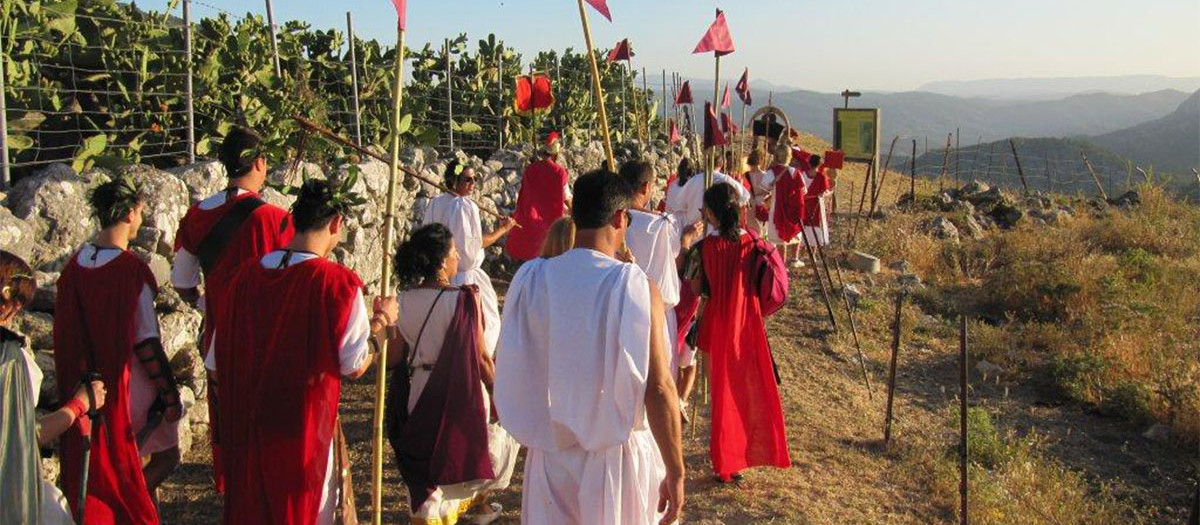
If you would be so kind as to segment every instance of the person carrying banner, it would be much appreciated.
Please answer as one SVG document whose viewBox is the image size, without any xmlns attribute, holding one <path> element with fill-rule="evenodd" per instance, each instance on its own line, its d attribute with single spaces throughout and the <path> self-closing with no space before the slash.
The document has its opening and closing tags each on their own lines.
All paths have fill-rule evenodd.
<svg viewBox="0 0 1200 525">
<path fill-rule="evenodd" d="M 551 132 L 539 154 L 539 160 L 529 165 L 523 174 L 513 219 L 522 226 L 510 234 L 505 245 L 507 253 L 515 260 L 527 261 L 538 257 L 548 228 L 570 208 L 571 198 L 568 173 L 557 161 L 561 149 L 560 136 L 557 132 Z"/>
<path fill-rule="evenodd" d="M 361 279 L 351 270 L 327 259 L 342 237 L 347 215 L 365 199 L 352 193 L 354 176 L 338 182 L 311 179 L 303 184 L 291 212 L 297 233 L 285 247 L 272 251 L 238 269 L 229 282 L 229 291 L 213 334 L 214 345 L 205 365 L 216 374 L 222 389 L 220 411 L 226 485 L 222 522 L 228 525 L 241 524 L 286 523 L 296 525 L 324 525 L 332 523 L 341 497 L 339 476 L 335 471 L 335 436 L 338 432 L 337 413 L 343 377 L 354 379 L 364 375 L 374 359 L 369 351 L 371 336 L 394 324 L 398 313 L 394 297 L 376 297 L 372 312 L 365 301 Z"/>
</svg>

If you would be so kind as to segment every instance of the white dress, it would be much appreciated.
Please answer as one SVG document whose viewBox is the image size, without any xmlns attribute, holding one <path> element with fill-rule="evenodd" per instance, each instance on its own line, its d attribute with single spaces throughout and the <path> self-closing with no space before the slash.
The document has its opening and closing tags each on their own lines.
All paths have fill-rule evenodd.
<svg viewBox="0 0 1200 525">
<path fill-rule="evenodd" d="M 667 473 L 646 420 L 644 397 L 648 375 L 651 321 L 650 283 L 641 269 L 589 249 L 577 248 L 553 259 L 528 261 L 517 273 L 508 293 L 503 328 L 497 354 L 496 405 L 503 427 L 528 448 L 523 489 L 522 524 L 635 525 L 657 523 L 658 487 Z"/>
<path fill-rule="evenodd" d="M 396 324 L 411 349 L 419 335 L 420 343 L 415 352 L 407 410 L 411 413 L 425 388 L 433 365 L 437 362 L 448 330 L 455 314 L 459 290 L 446 291 L 434 305 L 440 290 L 428 289 L 414 289 L 400 293 L 398 299 L 402 315 Z M 473 506 L 475 497 L 483 493 L 508 488 L 516 463 L 520 445 L 498 423 L 488 424 L 488 449 L 495 479 L 470 481 L 451 485 L 439 486 L 420 508 L 413 511 L 413 518 L 423 520 L 427 523 L 454 523 L 460 514 Z M 489 394 L 484 389 L 482 402 L 485 407 L 490 406 Z M 422 335 L 420 330 L 428 313 L 428 322 Z"/>
<path fill-rule="evenodd" d="M 452 286 L 470 284 L 479 287 L 479 298 L 484 320 L 484 335 L 489 353 L 494 351 L 500 332 L 500 315 L 498 298 L 490 278 L 482 268 L 485 257 L 482 228 L 478 206 L 468 198 L 445 193 L 432 199 L 426 209 L 422 221 L 423 225 L 435 222 L 441 223 L 451 231 L 459 256 L 458 272 L 449 280 Z"/>
<path fill-rule="evenodd" d="M 819 209 L 819 224 L 813 225 L 806 224 L 804 227 L 804 242 L 810 245 L 816 243 L 822 246 L 828 246 L 830 237 L 825 203 L 826 197 L 831 190 L 827 190 L 819 196 L 816 201 Z M 802 175 L 802 179 L 806 189 L 810 188 L 814 179 L 810 178 L 806 171 Z M 805 214 L 808 215 L 807 209 Z"/>
<path fill-rule="evenodd" d="M 677 319 L 673 309 L 680 301 L 681 282 L 676 264 L 676 259 L 681 249 L 680 240 L 681 234 L 673 215 L 656 214 L 637 210 L 631 210 L 632 222 L 626 233 L 626 243 L 634 257 L 636 263 L 643 271 L 649 280 L 658 287 L 664 304 L 666 321 L 664 335 L 667 339 L 666 349 L 675 347 L 670 342 L 677 329 Z M 671 371 L 678 366 L 679 357 L 676 352 L 671 352 Z"/>
</svg>

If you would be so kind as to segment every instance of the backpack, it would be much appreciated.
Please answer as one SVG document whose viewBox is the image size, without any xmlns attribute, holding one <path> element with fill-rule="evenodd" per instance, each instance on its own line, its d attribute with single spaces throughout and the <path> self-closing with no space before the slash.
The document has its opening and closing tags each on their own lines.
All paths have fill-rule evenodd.
<svg viewBox="0 0 1200 525">
<path fill-rule="evenodd" d="M 749 275 L 752 280 L 750 284 L 757 294 L 763 316 L 770 316 L 779 310 L 786 303 L 788 295 L 789 281 L 787 269 L 782 257 L 774 245 L 751 231 L 753 239 L 752 255 L 750 262 L 752 271 Z"/>
</svg>

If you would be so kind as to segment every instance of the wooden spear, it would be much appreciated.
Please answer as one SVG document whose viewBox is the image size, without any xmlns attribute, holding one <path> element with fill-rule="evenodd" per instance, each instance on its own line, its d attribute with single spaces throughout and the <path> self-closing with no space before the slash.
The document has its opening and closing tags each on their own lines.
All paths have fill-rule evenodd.
<svg viewBox="0 0 1200 525">
<path fill-rule="evenodd" d="M 390 159 L 357 144 L 302 116 L 296 115 L 294 119 L 301 127 L 317 134 L 335 143 L 352 149 L 362 154 L 389 164 Z M 426 177 L 407 167 L 401 165 L 396 168 L 405 174 L 448 193 L 454 193 L 451 189 L 440 183 Z M 480 206 L 480 211 L 499 219 L 505 219 L 503 215 Z"/>
<path fill-rule="evenodd" d="M 381 287 L 381 295 L 392 295 L 392 262 L 394 240 L 395 204 L 400 171 L 400 130 L 403 93 L 403 79 L 405 48 L 405 29 L 403 24 L 398 24 L 397 43 L 394 72 L 394 94 L 392 118 L 392 140 L 389 163 L 389 179 L 385 214 Z M 372 465 L 373 471 L 372 492 L 373 525 L 382 525 L 382 507 L 385 401 L 387 380 L 387 359 L 389 348 L 388 339 L 384 338 L 379 350 L 377 365 L 377 372 Z"/>
<path fill-rule="evenodd" d="M 614 171 L 618 169 L 615 159 L 611 142 L 608 119 L 600 76 L 587 15 L 583 0 L 578 0 L 578 4 L 590 65 L 592 80 L 599 118 L 604 147 L 610 170 Z"/>
</svg>

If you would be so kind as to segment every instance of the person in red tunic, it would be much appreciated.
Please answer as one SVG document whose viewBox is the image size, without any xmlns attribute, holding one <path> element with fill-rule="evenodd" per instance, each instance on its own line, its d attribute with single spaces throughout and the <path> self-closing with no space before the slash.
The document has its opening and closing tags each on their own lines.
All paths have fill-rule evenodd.
<svg viewBox="0 0 1200 525">
<path fill-rule="evenodd" d="M 789 155 L 794 155 L 793 151 L 785 147 L 779 147 L 775 157 L 775 162 L 770 169 L 773 180 L 774 194 L 771 201 L 770 215 L 767 227 L 769 240 L 781 245 L 781 255 L 788 261 L 789 252 L 793 252 L 792 267 L 804 266 L 800 258 L 801 246 L 796 242 L 793 250 L 788 250 L 802 230 L 802 222 L 805 214 L 804 207 L 805 187 L 800 172 L 795 168 L 784 165 Z"/>
<path fill-rule="evenodd" d="M 740 480 L 740 471 L 755 466 L 770 466 L 785 468 L 790 466 L 781 401 L 762 314 L 757 294 L 747 273 L 753 270 L 752 264 L 754 236 L 739 227 L 741 209 L 735 192 L 727 185 L 715 185 L 705 192 L 704 218 L 715 230 L 693 248 L 700 260 L 691 283 L 694 293 L 707 295 L 698 335 L 698 348 L 708 354 L 712 407 L 710 457 L 718 481 Z"/>
<path fill-rule="evenodd" d="M 193 205 L 182 220 L 175 238 L 175 260 L 171 275 L 172 284 L 182 298 L 204 312 L 204 332 L 201 338 L 201 353 L 206 354 L 211 345 L 211 328 L 216 326 L 219 307 L 230 289 L 228 284 L 235 270 L 246 261 L 256 259 L 288 242 L 294 233 L 285 210 L 263 202 L 259 194 L 266 182 L 267 164 L 261 150 L 262 138 L 252 130 L 234 127 L 223 141 L 217 154 L 230 181 L 227 188 Z M 219 438 L 219 386 L 210 382 L 206 390 L 209 401 L 211 442 L 215 485 L 218 492 L 223 491 L 222 460 Z"/>
<path fill-rule="evenodd" d="M 805 198 L 804 242 L 811 245 L 828 246 L 830 237 L 825 202 L 825 198 L 834 188 L 834 182 L 828 175 L 819 155 L 814 154 L 809 157 L 808 163 L 811 168 L 803 174 L 803 179 L 806 185 Z"/>
<path fill-rule="evenodd" d="M 178 390 L 160 341 L 153 303 L 158 286 L 147 264 L 127 249 L 141 224 L 145 198 L 129 178 L 122 177 L 95 187 L 89 198 L 103 231 L 71 257 L 57 283 L 54 320 L 55 364 L 59 398 L 70 399 L 80 382 L 101 379 L 108 389 L 104 410 L 86 424 L 70 428 L 61 438 L 62 486 L 77 522 L 93 524 L 157 524 L 159 520 L 151 492 L 178 463 L 178 451 L 168 435 L 163 450 L 174 450 L 174 463 L 152 460 L 144 472 L 137 437 L 172 432 L 182 413 Z M 81 509 L 78 502 L 84 475 L 83 457 L 91 441 L 85 500 Z M 163 428 L 150 427 L 144 435 L 149 413 L 157 411 Z"/>
<path fill-rule="evenodd" d="M 361 281 L 354 272 L 326 258 L 342 238 L 343 219 L 357 199 L 349 190 L 352 178 L 337 184 L 314 179 L 305 183 L 291 211 L 297 233 L 287 246 L 241 266 L 230 282 L 230 289 L 214 334 L 213 364 L 221 387 L 220 430 L 225 462 L 224 524 L 256 524 L 325 525 L 333 522 L 340 487 L 333 469 L 337 415 L 342 377 L 357 378 L 366 372 L 372 361 L 368 348 L 372 333 L 378 333 L 397 319 L 395 298 L 376 298 L 373 316 L 368 317 Z"/>
<path fill-rule="evenodd" d="M 569 209 L 571 200 L 568 171 L 557 163 L 561 147 L 558 132 L 551 132 L 541 152 L 539 160 L 529 165 L 524 172 L 513 218 L 520 227 L 510 232 L 505 246 L 509 256 L 518 261 L 527 261 L 538 257 L 548 228 Z"/>
</svg>

